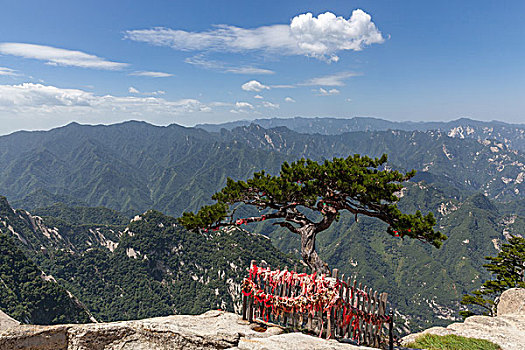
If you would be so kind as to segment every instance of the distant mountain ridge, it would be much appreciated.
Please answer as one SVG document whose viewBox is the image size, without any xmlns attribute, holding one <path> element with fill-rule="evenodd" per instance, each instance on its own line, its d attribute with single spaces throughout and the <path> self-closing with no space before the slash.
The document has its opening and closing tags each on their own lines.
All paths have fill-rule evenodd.
<svg viewBox="0 0 525 350">
<path fill-rule="evenodd" d="M 348 132 L 361 131 L 384 131 L 391 130 L 414 131 L 423 131 L 438 130 L 444 132 L 451 137 L 501 140 L 510 147 L 525 152 L 525 124 L 512 124 L 496 121 L 480 121 L 464 118 L 446 122 L 413 122 L 409 121 L 397 122 L 377 118 L 367 117 L 341 118 L 318 117 L 314 118 L 295 117 L 293 118 L 273 118 L 235 121 L 217 124 L 198 124 L 194 127 L 217 133 L 223 128 L 231 130 L 237 127 L 249 126 L 251 124 L 257 124 L 267 129 L 279 127 L 285 127 L 296 132 L 308 134 L 337 135 Z"/>
</svg>

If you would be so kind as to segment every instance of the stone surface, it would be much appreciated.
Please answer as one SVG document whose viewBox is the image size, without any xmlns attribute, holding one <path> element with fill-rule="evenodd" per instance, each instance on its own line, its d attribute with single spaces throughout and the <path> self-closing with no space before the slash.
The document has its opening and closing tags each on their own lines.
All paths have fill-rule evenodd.
<svg viewBox="0 0 525 350">
<path fill-rule="evenodd" d="M 281 334 L 283 330 L 277 327 L 262 328 L 243 320 L 236 314 L 220 311 L 210 311 L 198 316 L 179 315 L 132 321 L 93 324 L 44 326 L 17 325 L 0 330 L 0 349 L 5 350 L 128 350 L 225 349 L 355 349 L 359 347 L 334 341 L 328 341 L 299 333 Z"/>
<path fill-rule="evenodd" d="M 248 350 L 295 350 L 299 349 L 324 350 L 341 350 L 364 349 L 374 349 L 372 348 L 355 346 L 350 344 L 341 343 L 334 340 L 326 340 L 300 333 L 287 333 L 289 334 L 275 335 L 264 338 L 242 338 L 239 343 L 238 347 L 231 349 Z"/>
<path fill-rule="evenodd" d="M 413 341 L 420 335 L 429 333 L 430 334 L 444 335 L 453 334 L 466 337 L 485 339 L 497 344 L 504 350 L 525 350 L 525 315 L 506 315 L 497 317 L 479 316 L 472 316 L 468 318 L 462 323 L 455 323 L 451 324 L 445 328 L 441 327 L 434 327 L 426 330 L 420 333 L 412 334 L 407 336 L 402 339 L 402 344 L 405 345 Z"/>
<path fill-rule="evenodd" d="M 0 309 L 0 331 L 1 331 L 8 328 L 19 325 L 20 323 L 6 314 L 2 311 Z"/>
<path fill-rule="evenodd" d="M 525 288 L 513 288 L 503 292 L 500 298 L 497 308 L 497 316 L 510 315 L 525 315 Z"/>
</svg>

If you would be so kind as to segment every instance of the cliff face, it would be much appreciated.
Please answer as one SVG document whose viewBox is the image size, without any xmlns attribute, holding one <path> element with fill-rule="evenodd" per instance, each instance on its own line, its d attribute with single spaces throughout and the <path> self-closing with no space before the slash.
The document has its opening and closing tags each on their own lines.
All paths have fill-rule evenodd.
<svg viewBox="0 0 525 350">
<path fill-rule="evenodd" d="M 428 334 L 444 335 L 453 334 L 466 337 L 485 339 L 497 344 L 504 350 L 525 350 L 525 289 L 514 288 L 506 291 L 502 294 L 498 306 L 496 317 L 480 316 L 472 316 L 468 318 L 462 323 L 455 323 L 451 324 L 445 328 L 441 327 L 433 327 L 428 329 L 421 333 L 412 334 L 402 339 L 402 343 L 407 344 L 414 341 L 420 335 L 430 333 Z"/>
<path fill-rule="evenodd" d="M 335 350 L 368 349 L 334 341 L 329 341 L 298 333 L 283 334 L 281 329 L 273 327 L 265 329 L 244 321 L 236 314 L 220 311 L 210 311 L 198 316 L 179 315 L 140 320 L 98 324 L 43 326 L 16 325 L 0 331 L 0 349 L 37 350 L 145 350 L 154 349 L 158 350 L 229 349 L 295 349 L 299 348 Z"/>
</svg>

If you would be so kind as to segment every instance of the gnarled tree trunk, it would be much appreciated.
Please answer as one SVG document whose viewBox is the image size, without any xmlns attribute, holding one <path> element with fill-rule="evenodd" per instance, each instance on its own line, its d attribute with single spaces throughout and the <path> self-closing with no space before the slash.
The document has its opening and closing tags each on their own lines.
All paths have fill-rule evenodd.
<svg viewBox="0 0 525 350">
<path fill-rule="evenodd" d="M 330 271 L 327 264 L 320 258 L 315 250 L 315 240 L 317 232 L 314 224 L 308 224 L 297 229 L 298 232 L 301 236 L 301 254 L 303 259 L 307 265 L 311 268 L 313 272 L 317 272 L 319 274 L 323 274 L 330 275 Z"/>
</svg>

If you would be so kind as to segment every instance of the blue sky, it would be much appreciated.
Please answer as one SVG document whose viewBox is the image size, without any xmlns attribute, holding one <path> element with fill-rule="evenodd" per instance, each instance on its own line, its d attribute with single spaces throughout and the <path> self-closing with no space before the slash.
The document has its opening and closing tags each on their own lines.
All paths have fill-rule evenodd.
<svg viewBox="0 0 525 350">
<path fill-rule="evenodd" d="M 185 125 L 267 117 L 320 116 L 344 117 L 371 116 L 392 120 L 452 120 L 460 117 L 521 123 L 525 122 L 525 2 L 520 1 L 299 1 L 97 1 L 16 0 L 3 2 L 0 14 L 0 135 L 23 129 L 47 129 L 76 121 L 89 124 L 110 123 L 133 119 L 164 125 L 174 123 Z"/>
</svg>

